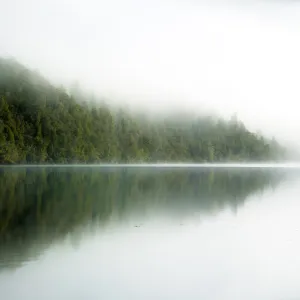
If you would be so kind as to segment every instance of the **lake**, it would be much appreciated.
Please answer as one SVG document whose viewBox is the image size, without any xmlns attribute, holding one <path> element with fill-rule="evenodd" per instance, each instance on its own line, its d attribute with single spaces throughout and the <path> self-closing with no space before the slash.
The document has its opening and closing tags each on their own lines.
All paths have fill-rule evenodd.
<svg viewBox="0 0 300 300">
<path fill-rule="evenodd" d="M 202 299 L 209 300 L 300 299 L 300 169 L 280 167 L 247 166 L 169 167 L 104 166 L 100 167 L 0 167 L 0 298 L 4 300 L 35 300 L 82 299 L 129 300 Z"/>
</svg>

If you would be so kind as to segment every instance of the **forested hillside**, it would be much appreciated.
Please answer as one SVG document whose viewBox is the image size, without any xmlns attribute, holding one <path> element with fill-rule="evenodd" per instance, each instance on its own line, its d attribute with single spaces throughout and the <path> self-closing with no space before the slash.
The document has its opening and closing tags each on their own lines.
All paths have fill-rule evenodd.
<svg viewBox="0 0 300 300">
<path fill-rule="evenodd" d="M 200 117 L 178 122 L 172 118 L 167 118 L 163 120 L 151 121 L 142 120 L 123 110 L 117 111 L 99 103 L 95 104 L 88 99 L 82 100 L 60 88 L 54 87 L 38 74 L 27 69 L 13 60 L 0 59 L 0 164 L 15 163 L 85 163 L 108 162 L 150 162 L 169 161 L 176 162 L 249 161 L 272 160 L 282 157 L 283 151 L 276 141 L 270 141 L 247 130 L 242 123 L 233 118 L 230 122 L 208 117 Z"/>
</svg>

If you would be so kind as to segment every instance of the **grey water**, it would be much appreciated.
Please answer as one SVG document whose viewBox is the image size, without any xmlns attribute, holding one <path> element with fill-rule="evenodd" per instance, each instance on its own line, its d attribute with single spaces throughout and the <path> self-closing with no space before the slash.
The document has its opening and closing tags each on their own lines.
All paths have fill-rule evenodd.
<svg viewBox="0 0 300 300">
<path fill-rule="evenodd" d="M 97 299 L 116 300 L 204 299 L 209 300 L 300 299 L 300 169 L 274 165 L 270 167 L 261 165 L 228 166 L 159 166 L 133 166 L 115 166 L 6 167 L 0 168 L 0 299 L 7 300 Z"/>
</svg>

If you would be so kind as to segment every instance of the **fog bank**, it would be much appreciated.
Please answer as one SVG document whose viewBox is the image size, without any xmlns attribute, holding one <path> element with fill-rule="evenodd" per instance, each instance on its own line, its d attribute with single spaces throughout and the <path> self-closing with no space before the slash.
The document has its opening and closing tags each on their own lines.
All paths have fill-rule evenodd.
<svg viewBox="0 0 300 300">
<path fill-rule="evenodd" d="M 298 1 L 230 1 L 225 3 L 217 0 L 211 1 L 194 0 L 184 1 L 153 0 L 149 1 L 127 0 L 98 1 L 94 0 L 81 1 L 77 0 L 4 0 L 1 5 L 0 18 L 0 55 L 13 56 L 29 67 L 38 69 L 55 83 L 69 86 L 76 80 L 82 87 L 110 99 L 155 112 L 177 110 L 192 111 L 196 113 L 211 109 L 225 117 L 235 113 L 253 130 L 259 129 L 264 133 L 274 135 L 283 141 L 300 145 L 296 138 L 300 129 L 300 122 L 298 117 L 300 57 L 300 5 Z"/>
</svg>

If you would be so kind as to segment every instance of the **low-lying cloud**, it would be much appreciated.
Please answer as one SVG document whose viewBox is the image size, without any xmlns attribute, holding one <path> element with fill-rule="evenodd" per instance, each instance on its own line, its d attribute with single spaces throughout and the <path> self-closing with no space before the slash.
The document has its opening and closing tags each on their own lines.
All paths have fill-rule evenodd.
<svg viewBox="0 0 300 300">
<path fill-rule="evenodd" d="M 296 139 L 300 128 L 300 121 L 298 117 L 300 62 L 300 4 L 296 1 L 231 1 L 226 4 L 220 1 L 183 1 L 155 0 L 149 1 L 127 0 L 98 1 L 94 0 L 43 0 L 4 0 L 0 12 L 0 54 L 13 56 L 30 67 L 38 69 L 56 83 L 68 85 L 77 80 L 84 88 L 118 101 L 128 101 L 132 106 L 154 111 L 189 110 L 200 113 L 204 110 L 213 109 L 224 116 L 228 116 L 236 112 L 243 121 L 254 130 L 259 129 L 268 134 L 273 134 L 286 141 L 300 144 Z"/>
</svg>

